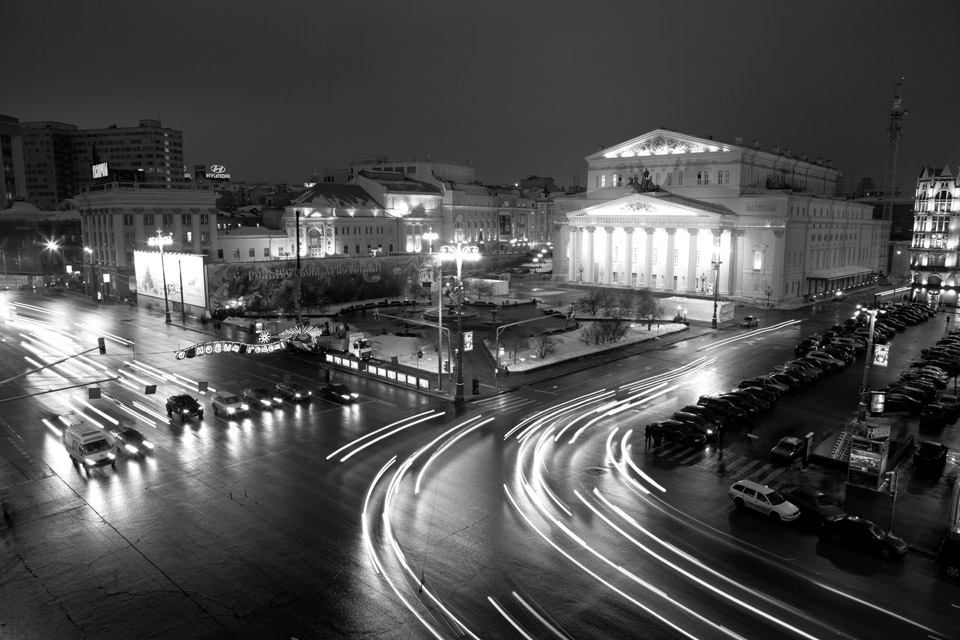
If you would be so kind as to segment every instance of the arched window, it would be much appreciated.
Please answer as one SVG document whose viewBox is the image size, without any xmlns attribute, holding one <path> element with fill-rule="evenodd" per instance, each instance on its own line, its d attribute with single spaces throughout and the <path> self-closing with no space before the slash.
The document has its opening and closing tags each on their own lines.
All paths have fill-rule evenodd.
<svg viewBox="0 0 960 640">
<path fill-rule="evenodd" d="M 934 201 L 934 212 L 947 212 L 951 211 L 952 197 L 948 191 L 942 190 L 936 194 Z"/>
</svg>

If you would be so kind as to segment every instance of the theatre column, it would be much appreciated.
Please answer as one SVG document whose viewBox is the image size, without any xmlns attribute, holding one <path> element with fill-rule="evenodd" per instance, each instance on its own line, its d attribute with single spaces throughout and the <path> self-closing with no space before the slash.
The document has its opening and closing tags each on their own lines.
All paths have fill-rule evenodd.
<svg viewBox="0 0 960 640">
<path fill-rule="evenodd" d="M 674 228 L 667 228 L 667 247 L 665 259 L 665 287 L 674 290 L 677 288 L 674 282 L 675 276 L 675 262 L 676 248 L 675 243 L 677 230 Z"/>
<path fill-rule="evenodd" d="M 696 288 L 698 275 L 697 268 L 698 229 L 688 229 L 689 238 L 688 251 L 688 262 L 686 272 L 686 289 L 693 292 Z"/>
<path fill-rule="evenodd" d="M 727 286 L 728 294 L 733 295 L 737 295 L 740 291 L 740 284 L 737 280 L 737 275 L 740 269 L 738 262 L 739 257 L 743 255 L 744 248 L 745 234 L 744 230 L 737 230 L 735 229 L 730 231 L 730 249 L 728 258 L 729 262 L 727 273 Z"/>
<path fill-rule="evenodd" d="M 602 282 L 605 284 L 612 284 L 613 280 L 613 235 L 615 228 L 613 227 L 604 227 L 605 235 L 605 244 L 604 267 Z"/>
<path fill-rule="evenodd" d="M 716 295 L 719 295 L 723 289 L 724 280 L 720 277 L 723 269 L 727 262 L 721 251 L 722 243 L 722 235 L 723 231 L 718 229 L 711 230 L 712 236 L 711 257 L 711 268 L 716 269 L 716 271 L 710 274 L 710 281 L 716 291 Z M 717 261 L 721 261 L 720 270 L 714 266 Z"/>
<path fill-rule="evenodd" d="M 572 282 L 576 281 L 578 256 L 577 245 L 579 238 L 579 227 L 573 227 L 568 225 L 568 282 Z"/>
<path fill-rule="evenodd" d="M 626 235 L 625 250 L 624 259 L 620 262 L 624 271 L 623 282 L 628 286 L 637 286 L 632 277 L 633 269 L 633 233 L 635 229 L 631 226 L 623 229 Z"/>
<path fill-rule="evenodd" d="M 594 249 L 595 233 L 596 227 L 590 226 L 585 228 L 587 233 L 586 238 L 584 274 L 584 280 L 591 283 L 595 282 L 594 269 Z"/>
<path fill-rule="evenodd" d="M 651 228 L 645 228 L 646 238 L 644 256 L 644 270 L 643 285 L 650 288 L 653 280 L 653 242 L 655 229 Z"/>
<path fill-rule="evenodd" d="M 781 229 L 774 229 L 774 249 L 771 256 L 768 251 L 765 260 L 772 260 L 772 272 L 770 285 L 772 290 L 772 304 L 777 305 L 785 295 L 783 277 L 783 264 L 785 236 L 785 230 Z"/>
</svg>

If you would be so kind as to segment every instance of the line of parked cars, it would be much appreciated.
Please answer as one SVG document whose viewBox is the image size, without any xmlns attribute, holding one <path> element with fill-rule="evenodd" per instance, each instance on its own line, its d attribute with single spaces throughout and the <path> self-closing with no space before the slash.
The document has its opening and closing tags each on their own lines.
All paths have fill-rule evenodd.
<svg viewBox="0 0 960 640">
<path fill-rule="evenodd" d="M 781 492 L 752 480 L 741 480 L 734 483 L 727 492 L 737 509 L 755 511 L 777 521 L 787 522 L 800 521 L 820 535 L 838 544 L 844 544 L 858 550 L 879 555 L 884 558 L 901 558 L 907 554 L 908 546 L 904 540 L 884 530 L 871 521 L 847 514 L 839 503 L 827 494 L 812 487 L 800 486 L 786 488 Z"/>
</svg>

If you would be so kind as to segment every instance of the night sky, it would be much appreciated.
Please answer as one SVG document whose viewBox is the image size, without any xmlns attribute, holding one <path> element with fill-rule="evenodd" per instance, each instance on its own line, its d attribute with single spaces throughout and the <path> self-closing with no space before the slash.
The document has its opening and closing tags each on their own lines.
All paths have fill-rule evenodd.
<svg viewBox="0 0 960 640">
<path fill-rule="evenodd" d="M 911 195 L 921 165 L 960 166 L 959 87 L 956 70 L 960 1 L 922 4 L 882 0 L 809 2 L 686 0 L 682 2 L 606 1 L 330 1 L 318 0 L 159 2 L 3 0 L 0 112 L 26 121 L 55 120 L 88 128 L 136 126 L 140 118 L 161 118 L 163 125 L 183 131 L 185 164 L 225 164 L 235 180 L 301 183 L 316 169 L 345 167 L 351 158 L 378 156 L 473 162 L 481 182 L 507 184 L 533 174 L 551 176 L 563 186 L 585 181 L 585 155 L 660 127 L 730 142 L 736 137 L 828 160 L 856 181 L 867 175 L 879 182 L 886 156 L 886 131 L 894 84 L 904 76 L 903 103 L 907 109 L 897 171 L 898 186 Z"/>
</svg>

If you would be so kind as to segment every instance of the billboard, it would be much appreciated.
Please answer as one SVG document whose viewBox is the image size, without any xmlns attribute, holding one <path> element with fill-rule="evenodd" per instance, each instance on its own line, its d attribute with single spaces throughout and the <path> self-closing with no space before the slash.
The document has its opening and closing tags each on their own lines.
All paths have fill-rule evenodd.
<svg viewBox="0 0 960 640">
<path fill-rule="evenodd" d="M 164 297 L 163 287 L 164 275 L 166 280 L 168 301 L 173 302 L 181 302 L 181 280 L 182 282 L 182 299 L 185 304 L 205 308 L 207 307 L 207 295 L 205 283 L 203 255 L 150 251 L 134 251 L 134 260 L 136 279 L 136 289 L 138 297 L 155 298 L 162 301 Z M 161 265 L 161 254 L 164 261 Z"/>
<path fill-rule="evenodd" d="M 375 300 L 405 296 L 414 298 L 421 289 L 421 283 L 432 281 L 435 264 L 432 256 L 411 255 L 407 256 L 300 259 L 301 306 L 303 310 L 359 300 Z M 207 264 L 210 308 L 215 310 L 240 305 L 248 310 L 270 313 L 294 312 L 296 308 L 296 261 L 290 259 L 260 262 Z"/>
</svg>

